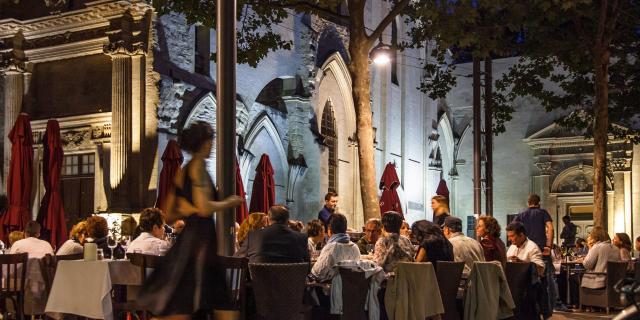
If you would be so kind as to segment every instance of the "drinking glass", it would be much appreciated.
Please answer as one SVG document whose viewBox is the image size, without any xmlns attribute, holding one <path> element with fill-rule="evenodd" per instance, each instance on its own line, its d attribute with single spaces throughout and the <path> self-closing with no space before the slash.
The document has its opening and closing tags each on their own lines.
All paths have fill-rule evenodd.
<svg viewBox="0 0 640 320">
<path fill-rule="evenodd" d="M 117 246 L 117 242 L 115 236 L 112 235 L 107 238 L 107 244 L 110 249 L 111 256 L 112 260 L 115 260 L 114 250 Z"/>
<path fill-rule="evenodd" d="M 104 258 L 104 254 L 103 249 L 99 248 L 97 250 L 97 260 L 103 260 Z"/>
<path fill-rule="evenodd" d="M 120 244 L 125 252 L 125 253 L 124 259 L 126 260 L 127 259 L 126 252 L 131 240 L 130 241 L 130 236 L 122 236 L 120 242 Z"/>
</svg>

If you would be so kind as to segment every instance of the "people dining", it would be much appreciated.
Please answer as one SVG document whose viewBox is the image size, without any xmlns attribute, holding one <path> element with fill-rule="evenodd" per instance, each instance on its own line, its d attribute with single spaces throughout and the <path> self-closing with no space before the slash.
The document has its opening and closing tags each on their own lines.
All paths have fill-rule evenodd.
<svg viewBox="0 0 640 320">
<path fill-rule="evenodd" d="M 466 236 L 462 233 L 462 221 L 459 217 L 450 216 L 445 219 L 443 231 L 445 236 L 453 246 L 454 261 L 459 262 L 465 262 L 463 273 L 465 276 L 469 275 L 474 263 L 478 261 L 484 262 L 485 260 L 481 245 L 477 240 Z"/>
<path fill-rule="evenodd" d="M 25 233 L 22 231 L 12 231 L 9 235 L 8 237 L 9 241 L 9 245 L 10 247 L 14 245 L 13 244 L 19 240 L 24 239 L 25 237 Z"/>
<path fill-rule="evenodd" d="M 476 223 L 476 232 L 483 250 L 485 261 L 497 261 L 501 263 L 504 269 L 506 265 L 506 247 L 504 243 L 500 238 L 501 230 L 499 223 L 493 216 L 480 216 Z"/>
<path fill-rule="evenodd" d="M 419 248 L 415 260 L 417 262 L 431 262 L 436 266 L 436 261 L 454 261 L 453 247 L 449 240 L 445 237 L 441 228 L 433 222 L 425 220 L 419 220 L 421 221 L 414 222 L 411 228 L 412 234 L 415 239 L 419 244 Z"/>
<path fill-rule="evenodd" d="M 237 237 L 237 245 L 239 249 L 242 245 L 246 239 L 249 232 L 255 230 L 260 230 L 268 225 L 268 219 L 266 214 L 261 212 L 254 212 L 249 215 L 242 223 L 238 229 L 236 239 Z"/>
<path fill-rule="evenodd" d="M 586 288 L 595 289 L 605 288 L 606 282 L 607 261 L 620 261 L 620 250 L 611 243 L 608 233 L 601 226 L 594 226 L 589 236 L 594 243 L 586 257 L 581 261 L 586 271 L 586 272 L 582 278 L 581 286 Z"/>
<path fill-rule="evenodd" d="M 545 263 L 542 258 L 542 253 L 536 243 L 529 239 L 528 239 L 525 227 L 522 223 L 515 221 L 507 225 L 507 237 L 512 244 L 507 251 L 507 260 L 511 262 L 531 262 L 535 264 L 539 276 L 543 276 L 545 269 Z"/>
<path fill-rule="evenodd" d="M 25 238 L 17 241 L 12 245 L 9 253 L 12 254 L 23 253 L 27 253 L 30 258 L 42 258 L 48 254 L 53 255 L 53 250 L 50 244 L 43 240 L 38 239 L 40 236 L 41 227 L 39 223 L 35 221 L 29 221 L 26 225 L 24 229 Z"/>
<path fill-rule="evenodd" d="M 433 211 L 433 222 L 437 224 L 438 226 L 442 227 L 446 218 L 450 215 L 450 211 L 448 203 L 448 198 L 444 196 L 440 195 L 435 195 L 437 196 L 432 197 L 431 203 L 431 207 Z"/>
<path fill-rule="evenodd" d="M 328 232 L 329 238 L 326 245 L 323 248 L 316 262 L 312 268 L 311 273 L 321 281 L 331 280 L 336 273 L 335 265 L 340 262 L 349 260 L 356 261 L 360 260 L 360 251 L 357 245 L 350 241 L 350 237 L 347 233 L 347 219 L 343 214 L 335 213 L 330 217 Z"/>
<path fill-rule="evenodd" d="M 142 232 L 138 237 L 131 242 L 127 248 L 127 253 L 139 253 L 151 255 L 164 255 L 171 245 L 164 239 L 165 235 L 164 230 L 164 223 L 160 209 L 156 208 L 146 208 L 141 211 L 139 225 Z"/>
<path fill-rule="evenodd" d="M 620 256 L 621 261 L 627 262 L 631 260 L 631 254 L 632 248 L 630 236 L 625 233 L 616 233 L 612 242 L 619 250 Z"/>
<path fill-rule="evenodd" d="M 57 250 L 56 255 L 63 255 L 78 254 L 83 253 L 83 245 L 85 238 L 87 234 L 87 227 L 85 221 L 81 221 L 72 227 L 69 235 L 69 239 L 63 243 L 63 245 Z"/>
<path fill-rule="evenodd" d="M 403 236 L 404 236 L 410 239 L 411 237 L 411 232 L 410 227 L 407 221 L 403 220 L 402 225 L 400 231 L 400 235 Z"/>
<path fill-rule="evenodd" d="M 376 243 L 372 260 L 381 267 L 386 272 L 393 272 L 399 262 L 408 261 L 414 261 L 415 254 L 411 240 L 399 234 L 403 219 L 401 215 L 396 212 L 390 211 L 383 214 L 382 219 L 383 230 L 382 237 L 379 238 Z"/>
<path fill-rule="evenodd" d="M 105 258 L 111 258 L 111 251 L 108 245 L 107 240 L 109 232 L 107 220 L 103 217 L 95 215 L 90 217 L 86 219 L 87 227 L 87 239 L 91 239 L 97 245 L 98 249 L 102 249 L 104 254 Z"/>
<path fill-rule="evenodd" d="M 258 262 L 273 263 L 292 263 L 309 261 L 309 257 L 307 236 L 288 227 L 289 215 L 289 209 L 282 205 L 274 205 L 269 210 L 269 215 L 270 225 L 260 230 L 256 230 L 249 232 L 247 238 L 236 254 L 236 256 L 247 257 L 250 263 Z"/>
<path fill-rule="evenodd" d="M 319 219 L 314 219 L 309 222 L 306 229 L 308 241 L 308 248 L 309 254 L 311 258 L 317 257 L 320 252 L 317 249 L 318 245 L 323 243 L 325 239 L 325 234 L 324 225 Z"/>
<path fill-rule="evenodd" d="M 575 256 L 586 256 L 589 250 L 589 248 L 585 239 L 581 238 L 576 238 Z"/>
<path fill-rule="evenodd" d="M 361 254 L 365 255 L 373 253 L 374 248 L 376 244 L 382 233 L 382 224 L 380 219 L 375 218 L 371 218 L 366 222 L 364 230 L 364 235 L 358 240 L 357 244 Z"/>
</svg>

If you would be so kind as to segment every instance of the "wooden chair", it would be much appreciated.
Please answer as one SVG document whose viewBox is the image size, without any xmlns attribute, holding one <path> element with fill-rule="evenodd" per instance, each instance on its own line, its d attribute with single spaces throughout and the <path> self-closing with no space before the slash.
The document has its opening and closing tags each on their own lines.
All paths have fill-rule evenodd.
<svg viewBox="0 0 640 320">
<path fill-rule="evenodd" d="M 150 255 L 138 253 L 127 253 L 126 255 L 132 264 L 139 267 L 141 279 L 141 285 L 147 277 L 149 269 L 156 269 L 160 264 L 163 257 L 161 256 Z M 142 310 L 134 300 L 126 300 L 123 298 L 119 301 L 113 301 L 114 316 L 123 313 L 128 313 L 136 315 L 141 312 L 142 316 L 138 318 L 145 320 L 149 318 L 147 310 Z M 124 290 L 123 293 L 115 296 L 125 296 Z"/>
<path fill-rule="evenodd" d="M 248 276 L 248 258 L 236 257 L 218 256 L 218 262 L 221 269 L 225 271 L 225 281 L 227 292 L 225 292 L 225 298 L 221 305 L 216 306 L 216 310 L 232 311 L 236 311 L 240 313 L 240 319 L 246 319 L 246 284 Z"/>
<path fill-rule="evenodd" d="M 83 253 L 78 254 L 60 255 L 57 256 L 48 254 L 43 257 L 40 261 L 40 268 L 45 284 L 46 295 L 48 296 L 50 292 L 57 268 L 58 262 L 64 260 L 83 260 Z"/>
<path fill-rule="evenodd" d="M 8 313 L 6 303 L 7 299 L 11 301 L 16 313 L 16 319 L 24 320 L 24 305 L 25 291 L 24 293 L 28 259 L 28 253 L 21 253 L 19 254 L 4 254 L 0 255 L 0 277 L 2 281 L 0 288 L 0 307 L 2 310 L 3 318 L 8 320 Z"/>
<path fill-rule="evenodd" d="M 607 269 L 605 273 L 588 272 L 584 274 L 597 275 L 606 277 L 606 284 L 605 288 L 599 289 L 593 289 L 580 287 L 580 308 L 581 310 L 583 305 L 605 308 L 607 314 L 609 314 L 610 308 L 622 308 L 620 300 L 620 295 L 615 290 L 615 285 L 624 278 L 628 267 L 628 262 L 619 262 L 607 261 Z"/>
<path fill-rule="evenodd" d="M 436 264 L 436 275 L 441 297 L 445 312 L 441 317 L 442 320 L 457 320 L 461 319 L 461 315 L 458 309 L 458 304 L 456 300 L 461 278 L 465 263 L 461 262 L 437 261 Z"/>
<path fill-rule="evenodd" d="M 512 297 L 516 307 L 514 311 L 514 317 L 517 319 L 523 319 L 538 316 L 531 314 L 531 311 L 537 309 L 535 305 L 536 301 L 527 301 L 527 291 L 530 287 L 531 281 L 530 268 L 535 268 L 530 262 L 507 262 L 505 268 L 505 274 Z M 523 308 L 526 304 L 529 307 Z"/>
<path fill-rule="evenodd" d="M 250 263 L 249 266 L 256 303 L 258 319 L 271 320 L 281 319 L 300 320 L 304 317 L 304 308 L 303 301 L 306 284 L 306 278 L 309 271 L 309 262 L 303 263 Z"/>
<path fill-rule="evenodd" d="M 367 320 L 367 313 L 364 311 L 368 293 L 370 280 L 366 278 L 364 272 L 356 271 L 346 268 L 340 268 L 339 270 L 342 281 L 343 314 L 339 319 L 350 320 Z"/>
</svg>

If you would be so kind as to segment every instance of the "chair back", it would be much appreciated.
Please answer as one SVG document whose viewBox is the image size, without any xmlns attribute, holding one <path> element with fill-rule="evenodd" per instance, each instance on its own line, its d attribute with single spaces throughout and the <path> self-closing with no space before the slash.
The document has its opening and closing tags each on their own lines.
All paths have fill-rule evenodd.
<svg viewBox="0 0 640 320">
<path fill-rule="evenodd" d="M 58 256 L 49 254 L 45 255 L 42 259 L 39 260 L 40 268 L 45 284 L 46 295 L 50 292 L 55 275 L 57 269 L 57 265 L 59 261 L 66 260 L 83 260 L 83 254 L 79 252 L 79 254 L 59 255 Z"/>
<path fill-rule="evenodd" d="M 0 255 L 0 271 L 1 277 L 0 294 L 4 295 L 6 294 L 10 295 L 15 294 L 18 292 L 22 292 L 25 285 L 26 276 L 28 259 L 28 253 L 20 253 L 18 254 L 4 254 Z"/>
<path fill-rule="evenodd" d="M 57 262 L 65 260 L 80 260 L 84 259 L 84 254 L 82 253 L 79 253 L 75 254 L 59 255 L 55 256 L 56 265 L 57 263 Z"/>
<path fill-rule="evenodd" d="M 522 307 L 525 303 L 526 290 L 530 287 L 531 281 L 530 268 L 532 267 L 530 262 L 507 262 L 505 268 L 505 275 L 514 302 L 516 306 L 515 312 L 516 318 L 520 313 Z"/>
<path fill-rule="evenodd" d="M 127 257 L 133 265 L 140 267 L 141 277 L 142 280 L 146 279 L 148 275 L 147 273 L 148 269 L 155 269 L 161 264 L 162 256 L 151 255 L 139 253 L 127 253 L 126 255 Z"/>
<path fill-rule="evenodd" d="M 306 284 L 306 278 L 310 268 L 309 262 L 303 263 L 250 263 L 249 267 L 256 303 L 257 311 L 259 319 L 292 319 L 303 319 L 303 301 Z"/>
<path fill-rule="evenodd" d="M 622 307 L 620 300 L 620 296 L 615 289 L 615 285 L 621 280 L 625 278 L 628 266 L 628 262 L 621 262 L 607 261 L 607 283 L 606 287 L 608 299 L 608 305 L 614 307 Z"/>
<path fill-rule="evenodd" d="M 367 279 L 364 272 L 352 270 L 348 268 L 340 268 L 339 270 L 342 281 L 342 288 L 343 310 L 342 319 L 355 320 L 367 320 L 367 315 L 365 311 L 365 305 L 369 288 L 370 279 Z"/>
<path fill-rule="evenodd" d="M 436 275 L 441 297 L 445 312 L 442 316 L 442 320 L 458 320 L 461 318 L 456 299 L 465 263 L 463 262 L 437 261 L 436 264 Z"/>
<path fill-rule="evenodd" d="M 218 266 L 225 272 L 225 288 L 226 290 L 222 305 L 215 307 L 219 310 L 236 310 L 241 312 L 241 318 L 244 318 L 243 314 L 245 310 L 246 302 L 246 285 L 248 269 L 248 259 L 241 257 L 218 256 Z"/>
</svg>

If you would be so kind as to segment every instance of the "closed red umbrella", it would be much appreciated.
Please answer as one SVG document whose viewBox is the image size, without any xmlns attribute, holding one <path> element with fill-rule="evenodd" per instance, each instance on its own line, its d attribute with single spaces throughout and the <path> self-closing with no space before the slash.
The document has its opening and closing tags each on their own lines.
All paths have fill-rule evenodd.
<svg viewBox="0 0 640 320">
<path fill-rule="evenodd" d="M 445 180 L 443 179 L 441 179 L 438 186 L 436 190 L 436 194 L 439 195 L 444 196 L 448 198 L 450 193 Z"/>
<path fill-rule="evenodd" d="M 388 211 L 394 211 L 400 213 L 402 216 L 402 210 L 400 200 L 396 190 L 400 183 L 395 167 L 394 163 L 389 163 L 385 166 L 380 183 L 379 188 L 383 190 L 380 199 L 380 203 L 379 203 L 382 215 L 383 214 Z"/>
<path fill-rule="evenodd" d="M 161 158 L 163 165 L 160 175 L 157 200 L 155 206 L 163 211 L 166 211 L 165 205 L 169 192 L 173 186 L 174 177 L 180 168 L 183 162 L 183 155 L 178 144 L 175 140 L 170 140 L 166 146 Z"/>
<path fill-rule="evenodd" d="M 8 243 L 8 234 L 12 231 L 19 230 L 23 230 L 26 223 L 30 220 L 29 203 L 31 195 L 31 191 L 33 174 L 32 170 L 33 166 L 33 149 L 32 145 L 33 141 L 29 118 L 27 114 L 20 114 L 8 136 L 12 144 L 11 153 L 10 169 L 7 182 L 7 194 L 9 201 L 9 205 L 8 209 L 0 219 L 0 235 L 5 243 Z"/>
<path fill-rule="evenodd" d="M 244 199 L 246 199 L 246 194 L 242 180 L 239 166 L 237 158 L 235 163 L 236 169 L 236 194 Z M 244 200 L 240 206 L 236 207 L 236 222 L 240 224 L 249 216 L 249 211 L 245 200 Z"/>
<path fill-rule="evenodd" d="M 41 224 L 42 230 L 42 239 L 50 242 L 55 247 L 59 247 L 68 239 L 64 208 L 60 190 L 61 180 L 61 169 L 63 161 L 63 152 L 60 134 L 60 129 L 58 121 L 52 119 L 47 122 L 47 128 L 43 138 L 44 151 L 43 168 L 43 176 L 46 191 L 41 203 L 37 220 Z"/>
<path fill-rule="evenodd" d="M 270 162 L 268 154 L 263 154 L 257 167 L 252 190 L 250 208 L 250 212 L 260 212 L 267 213 L 269 209 L 275 202 L 275 192 L 274 171 Z"/>
</svg>

